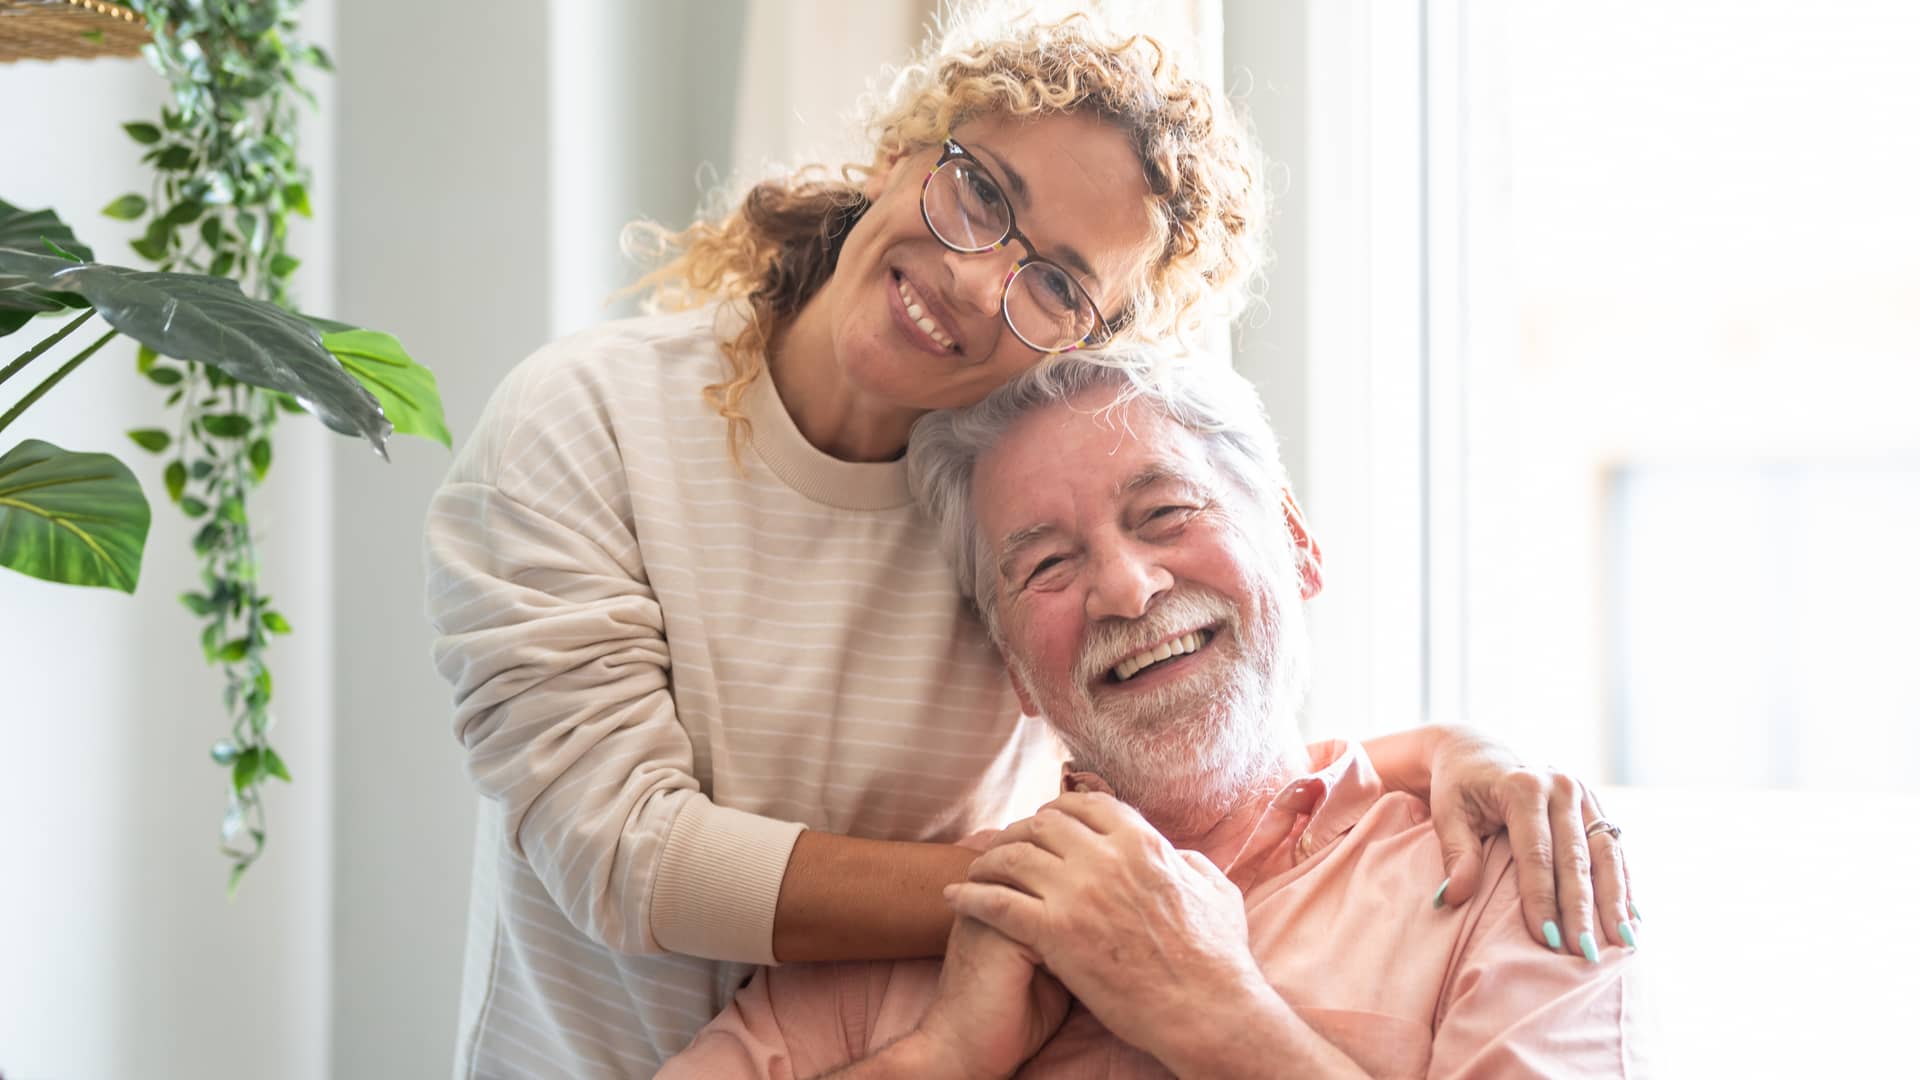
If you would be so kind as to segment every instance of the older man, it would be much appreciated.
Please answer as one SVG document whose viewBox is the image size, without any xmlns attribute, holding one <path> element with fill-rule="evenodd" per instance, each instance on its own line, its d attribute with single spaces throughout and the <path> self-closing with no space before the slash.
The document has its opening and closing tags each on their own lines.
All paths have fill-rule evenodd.
<svg viewBox="0 0 1920 1080">
<path fill-rule="evenodd" d="M 1151 386 L 1089 362 L 1071 360 L 1020 379 L 970 411 L 929 417 L 915 433 L 909 460 L 918 495 L 947 538 L 957 572 L 1003 651 L 1024 706 L 1052 723 L 1076 762 L 1063 797 L 996 836 L 949 898 L 959 916 L 944 962 L 799 965 L 763 971 L 662 1075 L 875 1076 L 1371 1076 L 1626 1076 L 1640 1071 L 1631 950 L 1582 941 L 1581 954 L 1543 951 L 1527 936 L 1506 841 L 1497 839 L 1474 901 L 1456 910 L 1408 901 L 1442 876 L 1442 854 L 1418 799 L 1387 793 L 1359 746 L 1325 745 L 1311 755 L 1294 727 L 1307 667 L 1297 559 L 1275 497 L 1283 488 L 1276 452 L 1251 387 L 1230 372 L 1186 366 Z"/>
</svg>

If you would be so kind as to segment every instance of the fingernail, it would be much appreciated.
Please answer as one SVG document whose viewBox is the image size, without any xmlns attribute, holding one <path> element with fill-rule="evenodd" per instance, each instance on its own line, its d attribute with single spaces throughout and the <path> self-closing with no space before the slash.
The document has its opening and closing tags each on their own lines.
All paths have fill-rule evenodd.
<svg viewBox="0 0 1920 1080">
<path fill-rule="evenodd" d="M 1634 920 L 1639 921 L 1644 921 L 1643 917 L 1635 904 L 1631 900 L 1628 903 L 1628 909 Z"/>
<path fill-rule="evenodd" d="M 1432 907 L 1439 910 L 1444 904 L 1443 897 L 1451 881 L 1450 876 L 1444 879 L 1435 893 L 1432 900 Z"/>
<path fill-rule="evenodd" d="M 1599 957 L 1594 936 L 1589 932 L 1582 932 L 1579 937 L 1579 942 L 1582 952 L 1591 964 L 1599 964 Z"/>
<path fill-rule="evenodd" d="M 1549 947 L 1557 951 L 1562 948 L 1563 942 L 1559 929 L 1553 920 L 1545 920 L 1542 925 L 1542 932 Z"/>
<path fill-rule="evenodd" d="M 1618 925 L 1618 930 L 1623 941 L 1628 947 L 1637 949 L 1637 940 L 1629 921 L 1621 921 Z"/>
</svg>

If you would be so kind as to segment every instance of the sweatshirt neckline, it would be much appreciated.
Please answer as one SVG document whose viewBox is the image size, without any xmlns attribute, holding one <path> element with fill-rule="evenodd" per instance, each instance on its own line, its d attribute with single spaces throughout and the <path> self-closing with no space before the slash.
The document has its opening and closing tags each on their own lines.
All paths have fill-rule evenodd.
<svg viewBox="0 0 1920 1080">
<path fill-rule="evenodd" d="M 885 462 L 847 462 L 825 453 L 812 445 L 801 433 L 779 395 L 770 373 L 763 370 L 748 387 L 742 402 L 751 427 L 751 442 L 756 453 L 775 475 L 796 492 L 816 502 L 842 509 L 872 511 L 898 508 L 912 502 L 904 459 Z"/>
</svg>

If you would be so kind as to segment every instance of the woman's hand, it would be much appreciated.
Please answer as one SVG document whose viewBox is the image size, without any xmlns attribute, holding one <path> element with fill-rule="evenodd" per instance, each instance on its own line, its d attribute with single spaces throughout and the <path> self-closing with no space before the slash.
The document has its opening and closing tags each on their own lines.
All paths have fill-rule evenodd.
<svg viewBox="0 0 1920 1080">
<path fill-rule="evenodd" d="M 1555 770 L 1524 767 L 1503 747 L 1462 728 L 1434 728 L 1429 802 L 1442 843 L 1447 876 L 1434 898 L 1434 906 L 1458 906 L 1475 894 L 1485 862 L 1481 839 L 1507 829 L 1529 932 L 1541 944 L 1597 960 L 1597 943 L 1602 939 L 1624 946 L 1637 946 L 1629 876 L 1618 840 L 1604 830 L 1586 831 L 1603 815 L 1591 791 L 1577 778 Z"/>
</svg>

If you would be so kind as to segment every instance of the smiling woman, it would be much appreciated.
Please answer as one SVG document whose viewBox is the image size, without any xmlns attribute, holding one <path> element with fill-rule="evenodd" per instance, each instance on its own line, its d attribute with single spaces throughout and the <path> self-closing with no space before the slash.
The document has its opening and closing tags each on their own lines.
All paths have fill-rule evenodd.
<svg viewBox="0 0 1920 1080">
<path fill-rule="evenodd" d="M 471 775 L 489 800 L 477 868 L 461 1068 L 480 1074 L 643 1075 L 690 1040 L 760 962 L 937 955 L 953 922 L 940 889 L 962 878 L 975 853 L 952 841 L 1026 814 L 1058 789 L 1062 759 L 1053 737 L 1023 713 L 1005 670 L 909 495 L 903 455 L 912 424 L 930 410 L 970 404 L 1061 350 L 1129 365 L 1150 354 L 1108 347 L 1175 336 L 1243 305 L 1265 218 L 1254 155 L 1238 122 L 1209 85 L 1184 76 L 1156 43 L 1075 18 L 1054 25 L 960 22 L 896 78 L 876 117 L 871 159 L 834 177 L 820 169 L 755 185 L 729 213 L 664 238 L 670 261 L 639 284 L 653 310 L 543 348 L 504 380 L 434 502 L 428 525 L 429 605 Z M 1497 748 L 1426 731 L 1370 747 L 1382 770 L 1423 794 L 1467 785 L 1483 795 L 1516 772 Z M 1577 803 L 1551 805 L 1543 792 L 1512 807 L 1512 825 L 1585 866 Z M 1565 921 L 1571 938 L 1595 925 L 1585 875 L 1555 904 L 1551 865 L 1534 869 L 1544 919 Z M 1446 819 L 1456 903 L 1479 874 L 1473 823 Z M 1464 763 L 1432 776 L 1432 760 Z"/>
</svg>

